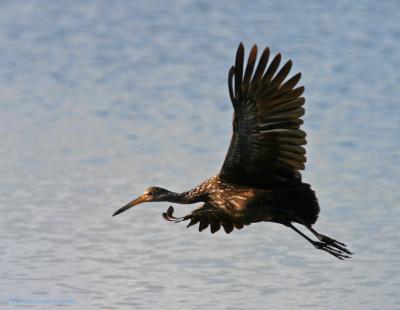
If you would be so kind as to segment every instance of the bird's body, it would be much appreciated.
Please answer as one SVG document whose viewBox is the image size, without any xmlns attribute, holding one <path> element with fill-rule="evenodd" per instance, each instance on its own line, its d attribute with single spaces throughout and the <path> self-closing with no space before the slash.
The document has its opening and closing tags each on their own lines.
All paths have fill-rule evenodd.
<svg viewBox="0 0 400 310">
<path fill-rule="evenodd" d="M 293 214 L 301 213 L 303 217 L 303 221 L 311 226 L 317 219 L 319 208 L 315 195 L 308 184 L 296 182 L 291 185 L 287 184 L 271 189 L 256 188 L 233 183 L 226 182 L 217 175 L 203 182 L 192 190 L 182 193 L 179 201 L 185 203 L 193 203 L 202 201 L 207 204 L 208 211 L 211 206 L 217 212 L 225 213 L 225 220 L 230 219 L 234 222 L 242 226 L 249 225 L 256 222 L 267 221 L 284 224 L 292 222 L 300 222 Z M 199 222 L 203 221 L 207 222 L 208 216 L 201 214 L 203 205 L 191 214 L 191 218 L 197 218 Z M 304 212 L 305 207 L 310 212 Z M 290 200 L 286 199 L 290 195 Z"/>
<path fill-rule="evenodd" d="M 188 227 L 198 223 L 200 232 L 209 226 L 212 234 L 223 227 L 226 233 L 257 222 L 275 222 L 291 228 L 305 238 L 317 248 L 325 251 L 341 259 L 349 257 L 350 252 L 343 243 L 318 233 L 311 227 L 317 220 L 320 209 L 316 196 L 310 185 L 302 181 L 300 171 L 304 169 L 306 136 L 305 132 L 300 129 L 302 122 L 301 117 L 304 113 L 304 99 L 302 95 L 304 87 L 295 87 L 300 79 L 300 72 L 284 82 L 293 64 L 289 61 L 277 72 L 281 59 L 280 53 L 274 57 L 268 67 L 269 49 L 264 50 L 253 75 L 257 54 L 257 47 L 253 46 L 249 56 L 246 68 L 244 70 L 244 47 L 240 43 L 236 56 L 235 66 L 231 68 L 228 78 L 229 92 L 234 110 L 233 125 L 233 134 L 227 155 L 220 173 L 188 191 L 181 193 L 175 193 L 159 187 L 152 187 L 146 190 L 144 194 L 118 210 L 115 215 L 143 202 L 158 201 L 166 201 L 185 204 L 205 203 L 183 217 L 174 217 L 172 205 L 162 216 L 167 220 L 177 222 L 189 220 Z M 295 227 L 293 223 L 302 224 L 317 237 L 319 241 L 312 240 Z"/>
</svg>

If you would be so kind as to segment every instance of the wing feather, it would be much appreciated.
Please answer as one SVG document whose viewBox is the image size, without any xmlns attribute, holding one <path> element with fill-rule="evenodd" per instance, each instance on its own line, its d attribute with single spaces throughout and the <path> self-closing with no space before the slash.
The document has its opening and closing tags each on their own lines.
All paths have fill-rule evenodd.
<svg viewBox="0 0 400 310">
<path fill-rule="evenodd" d="M 269 58 L 270 52 L 268 47 L 266 47 L 263 52 L 261 56 L 255 73 L 251 84 L 258 83 L 262 76 L 264 72 L 268 62 Z"/>
<path fill-rule="evenodd" d="M 258 46 L 254 45 L 251 51 L 249 56 L 247 65 L 243 81 L 243 87 L 242 87 L 245 94 L 247 94 L 248 90 L 249 83 L 253 72 L 257 56 L 257 47 Z"/>
<path fill-rule="evenodd" d="M 244 52 L 244 48 L 242 44 L 240 44 L 236 55 L 235 70 L 234 74 L 235 80 L 235 90 L 236 100 L 237 100 L 242 97 L 241 94 L 241 89 L 243 72 Z"/>
</svg>

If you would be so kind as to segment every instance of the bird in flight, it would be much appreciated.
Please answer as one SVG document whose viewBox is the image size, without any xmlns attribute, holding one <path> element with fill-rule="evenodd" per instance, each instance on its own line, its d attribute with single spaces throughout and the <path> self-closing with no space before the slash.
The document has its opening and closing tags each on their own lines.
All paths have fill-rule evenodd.
<svg viewBox="0 0 400 310">
<path fill-rule="evenodd" d="M 284 225 L 299 234 L 316 248 L 324 251 L 340 259 L 349 258 L 352 253 L 347 249 L 345 244 L 316 231 L 312 226 L 317 221 L 320 209 L 315 193 L 307 183 L 302 182 L 300 171 L 304 169 L 306 160 L 305 154 L 306 134 L 300 127 L 303 123 L 304 107 L 303 86 L 296 87 L 301 77 L 300 72 L 286 80 L 293 63 L 288 61 L 279 69 L 282 57 L 279 53 L 272 58 L 268 47 L 263 50 L 257 64 L 257 45 L 253 46 L 249 54 L 246 67 L 244 69 L 244 47 L 241 42 L 237 50 L 235 64 L 231 68 L 228 75 L 229 96 L 233 106 L 233 133 L 226 157 L 220 172 L 191 190 L 180 193 L 176 193 L 160 187 L 150 187 L 139 197 L 125 205 L 113 214 L 113 217 L 141 203 L 165 201 L 183 204 L 204 203 L 187 215 L 180 217 L 174 217 L 174 209 L 171 205 L 163 215 L 166 220 L 176 222 L 189 221 L 187 228 L 198 223 L 200 232 L 210 226 L 211 234 L 216 232 L 222 227 L 228 235 L 235 229 L 241 229 L 245 226 L 259 222 L 274 222 Z M 312 239 L 296 227 L 294 223 L 302 225 L 312 233 L 318 240 Z"/>
</svg>

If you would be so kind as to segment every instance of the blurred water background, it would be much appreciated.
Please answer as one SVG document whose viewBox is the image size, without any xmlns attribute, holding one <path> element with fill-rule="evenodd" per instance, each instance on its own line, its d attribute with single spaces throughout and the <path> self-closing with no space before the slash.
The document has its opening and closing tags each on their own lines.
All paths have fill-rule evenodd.
<svg viewBox="0 0 400 310">
<path fill-rule="evenodd" d="M 27 307 L 42 309 L 44 303 L 59 298 L 71 298 L 74 304 L 57 306 L 78 309 L 400 309 L 400 281 L 399 202 L 400 108 L 398 90 L 400 79 L 400 30 L 398 1 L 148 1 L 1 1 L 0 20 L 0 298 L 0 309 L 15 309 L 12 298 L 38 299 L 38 305 L 28 301 Z M 161 218 L 169 203 L 148 204 L 112 219 L 111 213 L 153 184 L 179 191 L 189 189 L 219 171 L 230 140 L 232 109 L 228 98 L 227 75 L 240 40 L 249 49 L 254 42 L 295 61 L 293 73 L 302 71 L 307 101 L 304 127 L 308 134 L 308 161 L 304 179 L 317 191 L 322 211 L 316 229 L 348 244 L 355 254 L 351 260 L 341 261 L 313 248 L 296 234 L 276 224 L 257 224 L 231 234 L 202 232 L 166 222 Z M 187 213 L 193 206 L 175 206 L 178 214 Z"/>
</svg>

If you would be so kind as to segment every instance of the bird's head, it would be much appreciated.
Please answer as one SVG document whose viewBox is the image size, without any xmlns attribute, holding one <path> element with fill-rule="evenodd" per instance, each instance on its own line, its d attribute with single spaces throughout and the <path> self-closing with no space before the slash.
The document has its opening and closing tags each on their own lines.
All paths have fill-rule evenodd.
<svg viewBox="0 0 400 310">
<path fill-rule="evenodd" d="M 117 215 L 131 208 L 132 207 L 145 202 L 167 201 L 171 195 L 173 193 L 163 188 L 157 187 L 150 187 L 146 189 L 142 195 L 130 202 L 118 210 L 113 214 L 113 216 Z"/>
</svg>

